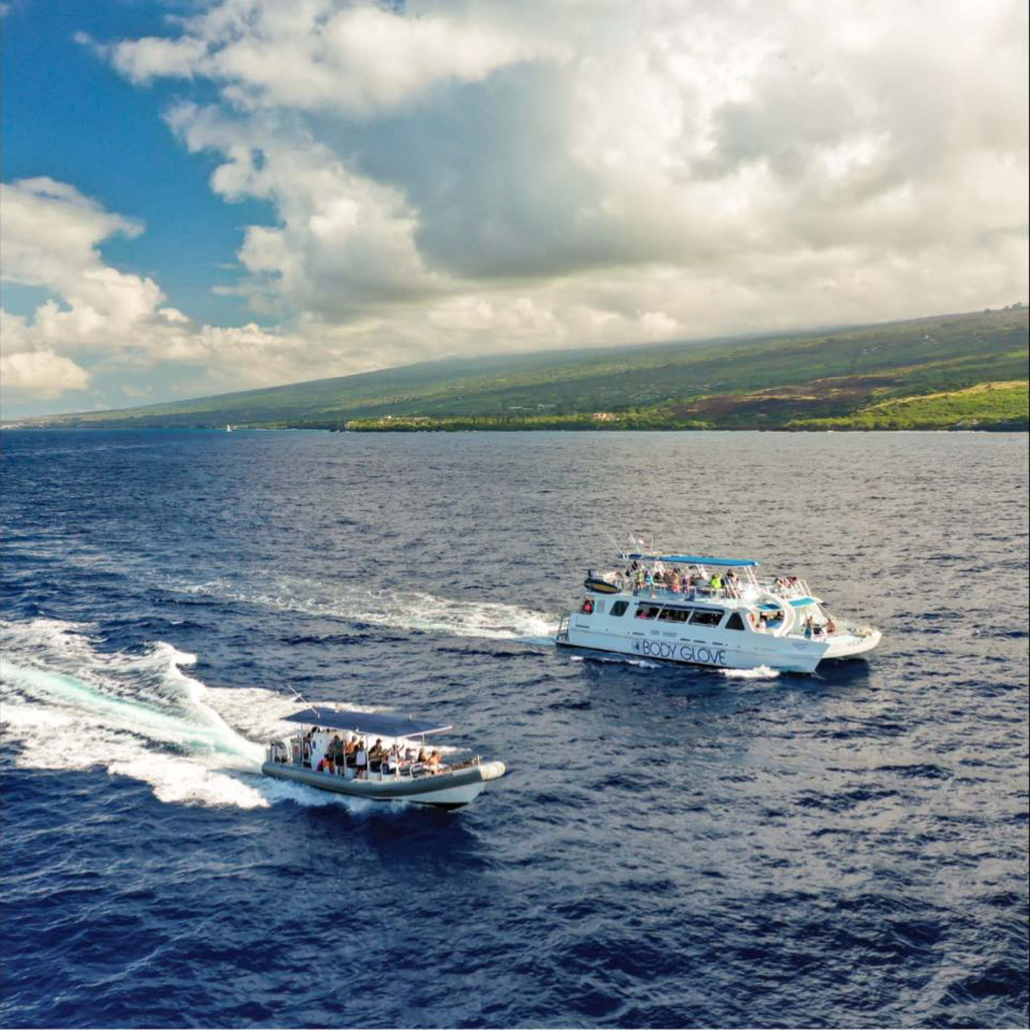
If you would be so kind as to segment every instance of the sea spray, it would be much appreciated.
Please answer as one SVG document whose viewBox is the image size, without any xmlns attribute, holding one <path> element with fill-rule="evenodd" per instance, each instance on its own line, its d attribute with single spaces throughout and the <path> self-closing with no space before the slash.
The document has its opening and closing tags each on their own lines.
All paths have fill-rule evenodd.
<svg viewBox="0 0 1030 1030">
<path fill-rule="evenodd" d="M 441 635 L 473 637 L 545 645 L 553 644 L 557 623 L 542 612 L 504 603 L 453 600 L 418 591 L 404 592 L 388 589 L 375 590 L 359 587 L 327 584 L 296 578 L 285 578 L 267 585 L 259 586 L 223 579 L 194 583 L 171 582 L 168 588 L 184 593 L 211 597 L 311 615 L 336 617 L 352 624 L 367 624 Z"/>
<path fill-rule="evenodd" d="M 214 690 L 181 670 L 197 659 L 160 640 L 135 653 L 101 651 L 87 624 L 37 619 L 26 622 L 3 622 L 4 656 L 0 661 L 0 696 L 3 702 L 2 722 L 18 766 L 68 771 L 95 768 L 148 783 L 159 801 L 254 808 L 280 799 L 320 805 L 332 802 L 306 787 L 285 787 L 259 778 L 264 747 L 250 737 L 268 737 L 289 729 L 283 718 L 297 708 L 296 700 L 265 689 Z"/>
</svg>

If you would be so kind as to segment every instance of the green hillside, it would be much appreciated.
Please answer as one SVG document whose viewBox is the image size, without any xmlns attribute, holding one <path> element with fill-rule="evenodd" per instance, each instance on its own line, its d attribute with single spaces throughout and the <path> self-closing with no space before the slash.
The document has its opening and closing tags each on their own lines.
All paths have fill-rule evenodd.
<svg viewBox="0 0 1030 1030">
<path fill-rule="evenodd" d="M 834 418 L 799 420 L 790 424 L 788 428 L 819 429 L 901 429 L 986 428 L 1016 426 L 1021 422 L 1025 425 L 1030 397 L 1027 381 L 983 383 L 967 389 L 884 401 L 859 410 L 851 415 Z"/>
<path fill-rule="evenodd" d="M 957 422 L 1026 427 L 1026 410 L 1018 411 L 1018 395 L 1007 395 L 1002 419 L 995 390 L 970 393 L 962 402 L 935 400 L 932 417 L 927 408 L 907 408 L 907 416 L 883 405 L 906 398 L 952 395 L 986 383 L 1024 382 L 1028 377 L 1028 310 L 1023 307 L 827 331 L 781 334 L 772 336 L 433 362 L 363 374 L 169 404 L 50 418 L 46 424 L 63 426 L 154 427 L 241 425 L 279 427 L 376 429 L 541 428 L 863 428 L 925 416 L 943 427 Z"/>
</svg>

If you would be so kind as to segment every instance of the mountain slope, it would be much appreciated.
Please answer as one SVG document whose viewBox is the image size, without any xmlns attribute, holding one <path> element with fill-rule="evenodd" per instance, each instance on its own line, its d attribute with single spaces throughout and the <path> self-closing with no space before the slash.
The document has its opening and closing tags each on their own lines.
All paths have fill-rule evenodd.
<svg viewBox="0 0 1030 1030">
<path fill-rule="evenodd" d="M 1028 313 L 1026 307 L 818 332 L 779 334 L 775 336 L 433 362 L 363 374 L 134 409 L 52 417 L 44 422 L 59 426 L 157 427 L 242 425 L 340 428 L 356 419 L 353 428 L 401 428 L 398 421 L 416 419 L 412 426 L 431 428 L 443 419 L 456 428 L 540 423 L 616 425 L 700 425 L 733 428 L 798 426 L 802 420 L 841 418 L 891 399 L 964 390 L 982 383 L 1024 380 L 1028 377 Z"/>
</svg>

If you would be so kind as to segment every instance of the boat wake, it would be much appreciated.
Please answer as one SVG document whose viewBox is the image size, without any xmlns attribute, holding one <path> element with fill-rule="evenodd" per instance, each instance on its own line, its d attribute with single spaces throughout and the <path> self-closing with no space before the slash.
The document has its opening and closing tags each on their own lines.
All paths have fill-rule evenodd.
<svg viewBox="0 0 1030 1030">
<path fill-rule="evenodd" d="M 780 673 L 768 666 L 762 665 L 752 669 L 719 669 L 723 676 L 732 679 L 747 679 L 751 680 L 772 679 L 779 678 Z"/>
<path fill-rule="evenodd" d="M 604 664 L 612 664 L 627 665 L 652 669 L 659 669 L 663 667 L 659 664 L 642 659 L 612 655 L 608 656 L 593 655 L 589 656 L 570 656 L 570 662 L 584 662 Z"/>
<path fill-rule="evenodd" d="M 259 773 L 265 749 L 249 737 L 267 738 L 283 730 L 282 718 L 297 708 L 295 700 L 264 689 L 211 689 L 182 670 L 195 663 L 195 657 L 160 641 L 131 652 L 104 652 L 91 625 L 39 618 L 25 622 L 0 622 L 5 651 L 0 663 L 0 721 L 11 758 L 18 767 L 73 771 L 99 768 L 149 784 L 158 801 L 255 809 L 283 799 L 314 805 L 347 802 L 301 786 L 264 780 Z M 345 804 L 353 810 L 372 803 Z"/>
<path fill-rule="evenodd" d="M 188 593 L 323 617 L 328 616 L 358 623 L 443 635 L 514 641 L 548 646 L 554 643 L 557 624 L 544 613 L 503 603 L 452 600 L 419 591 L 403 592 L 390 589 L 377 590 L 319 583 L 300 579 L 283 579 L 263 589 L 225 580 L 216 580 L 198 584 L 177 585 L 174 589 Z"/>
</svg>

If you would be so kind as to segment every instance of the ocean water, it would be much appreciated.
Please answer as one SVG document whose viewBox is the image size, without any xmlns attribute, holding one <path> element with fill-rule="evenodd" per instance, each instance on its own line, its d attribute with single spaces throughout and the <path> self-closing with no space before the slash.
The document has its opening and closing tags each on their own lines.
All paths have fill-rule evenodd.
<svg viewBox="0 0 1030 1030">
<path fill-rule="evenodd" d="M 1028 1021 L 1027 436 L 982 434 L 551 434 L 361 435 L 295 432 L 4 432 L 2 437 L 2 1019 L 4 1026 L 1026 1026 Z M 869 662 L 835 664 L 810 677 L 726 673 L 582 656 L 552 646 L 559 612 L 577 599 L 584 572 L 640 527 L 665 545 L 754 557 L 783 572 L 800 571 L 834 611 L 878 625 L 885 640 Z M 287 684 L 308 699 L 443 716 L 456 726 L 451 742 L 506 761 L 510 773 L 458 813 L 350 802 L 260 777 L 262 742 L 294 707 Z"/>
</svg>

